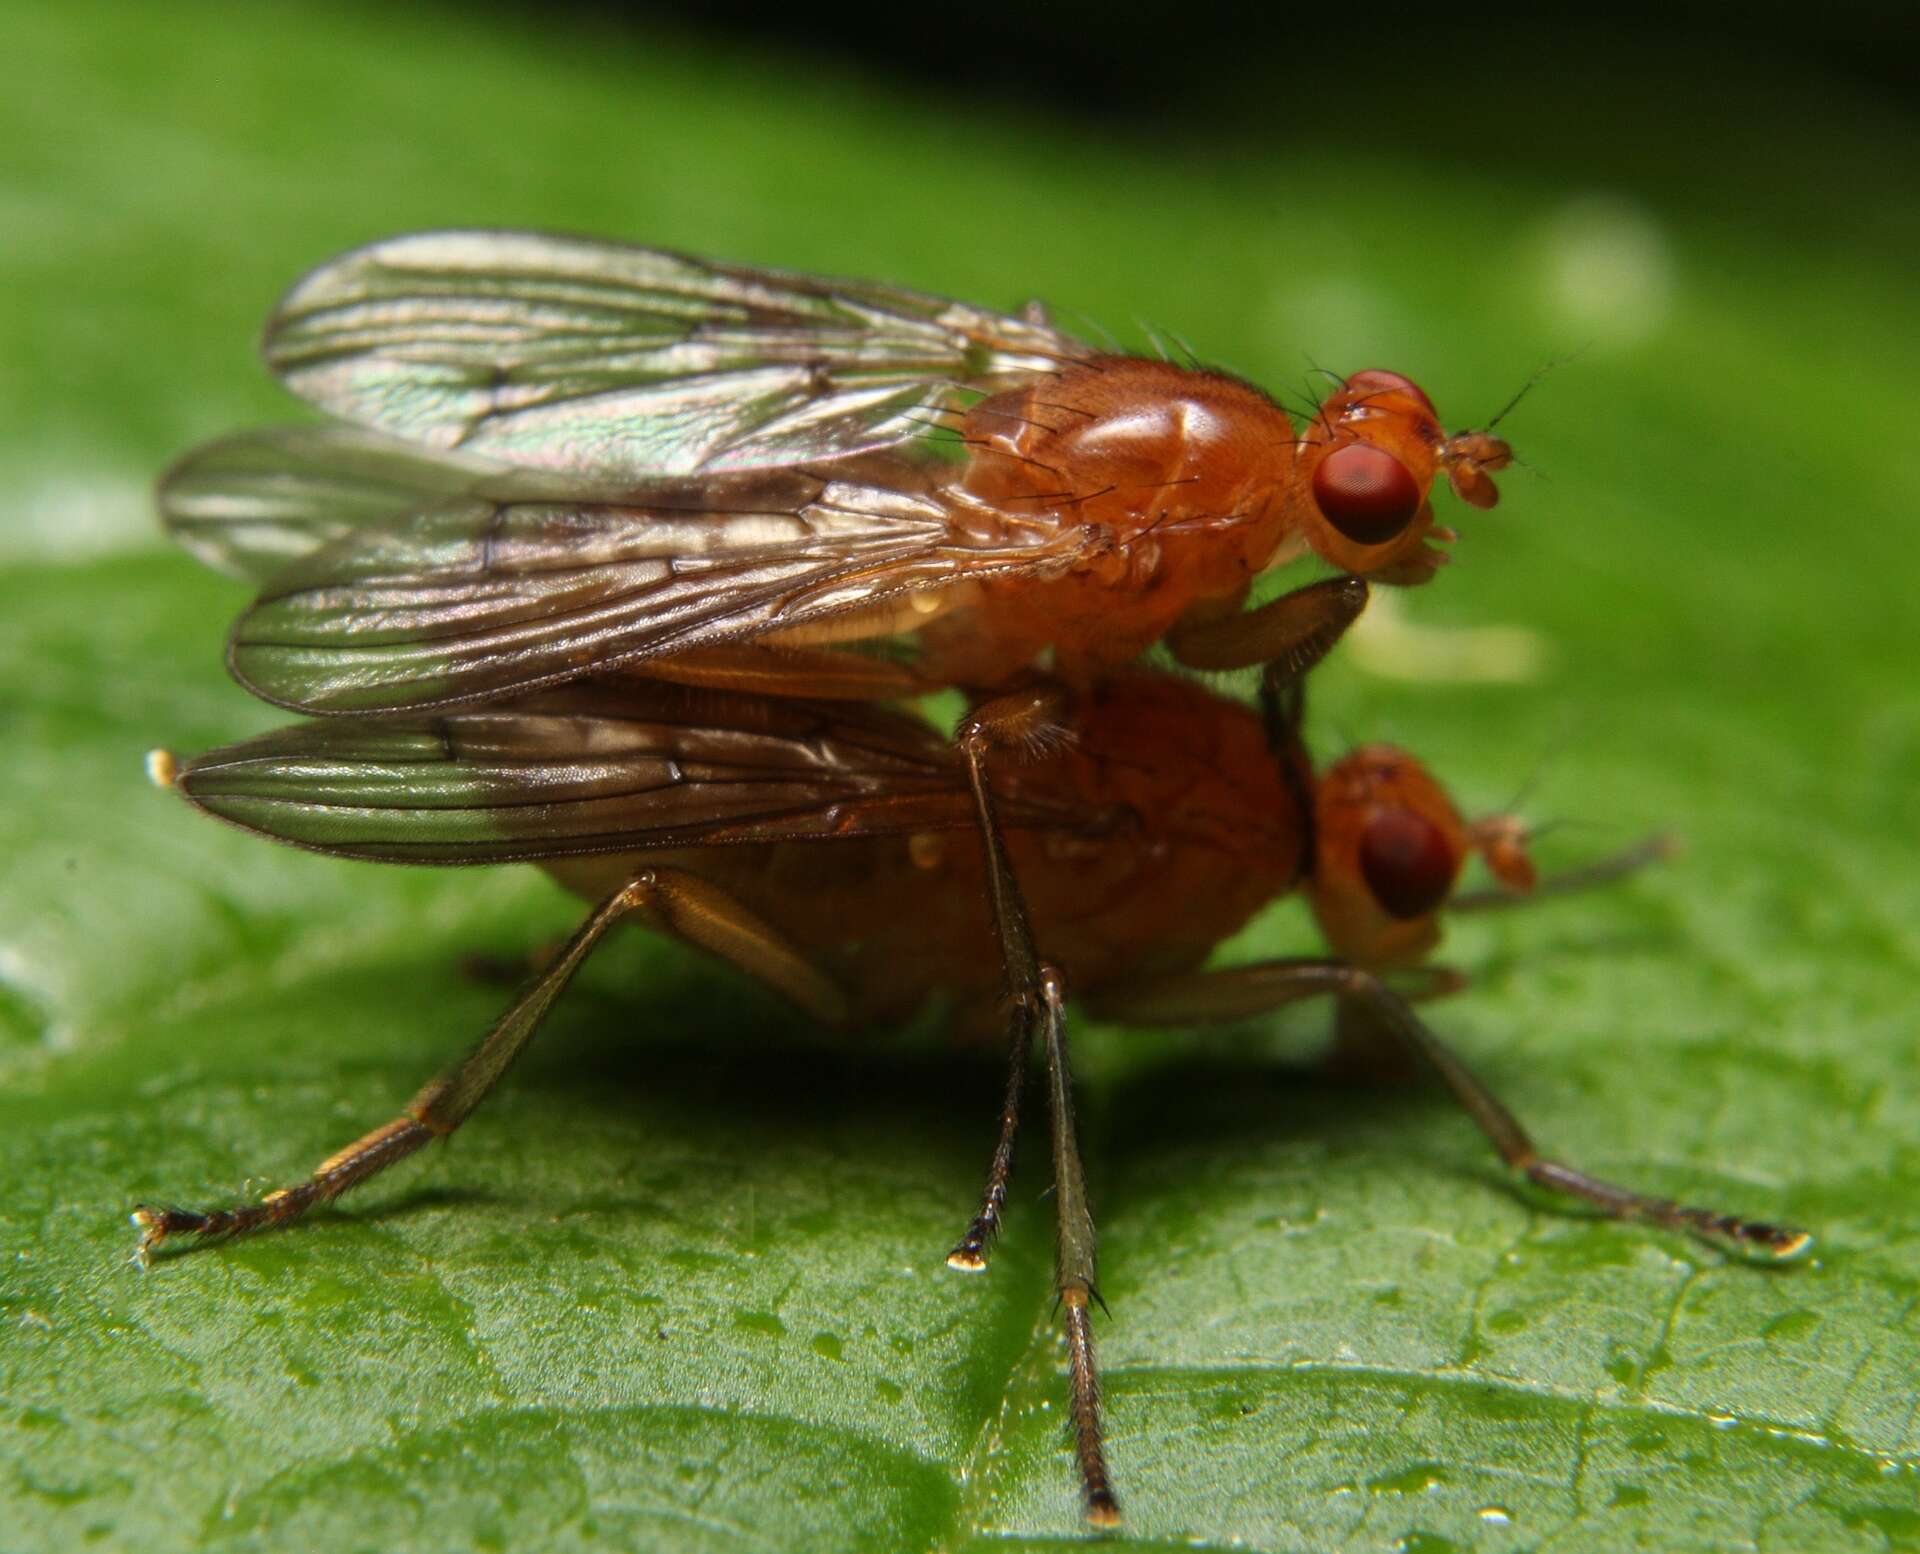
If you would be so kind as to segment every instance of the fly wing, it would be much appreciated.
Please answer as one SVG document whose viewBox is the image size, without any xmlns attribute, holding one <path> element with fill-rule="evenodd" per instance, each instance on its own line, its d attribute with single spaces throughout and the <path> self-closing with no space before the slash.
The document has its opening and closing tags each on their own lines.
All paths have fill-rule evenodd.
<svg viewBox="0 0 1920 1554">
<path fill-rule="evenodd" d="M 361 527 L 399 519 L 410 512 L 503 482 L 501 468 L 481 460 L 430 453 L 401 440 L 339 424 L 256 429 L 206 444 L 184 455 L 161 479 L 156 496 L 163 525 L 182 546 L 208 566 L 259 584 L 287 565 Z"/>
<path fill-rule="evenodd" d="M 800 470 L 648 488 L 646 502 L 547 502 L 475 497 L 408 514 L 400 521 L 358 528 L 279 573 L 236 624 L 229 645 L 229 665 L 242 684 L 269 701 L 315 713 L 373 713 L 491 700 L 635 660 L 798 627 L 907 593 L 989 573 L 1039 571 L 1090 543 L 1081 529 L 1046 542 L 998 549 L 964 543 L 932 485 L 908 468 L 888 474 L 886 483 L 825 479 Z"/>
<path fill-rule="evenodd" d="M 662 250 L 532 232 L 453 230 L 397 236 L 342 255 L 309 274 L 285 297 L 268 325 L 263 346 L 269 365 L 295 392 L 333 415 L 421 443 L 569 476 L 624 480 L 790 466 L 893 445 L 927 434 L 930 415 L 970 389 L 991 392 L 1091 355 L 1089 347 L 1042 324 L 903 289 L 704 261 Z"/>
<path fill-rule="evenodd" d="M 418 719 L 333 719 L 296 725 L 200 756 L 182 766 L 175 784 L 194 805 L 232 823 L 302 847 L 347 857 L 412 863 L 480 863 L 695 845 L 854 838 L 968 826 L 973 812 L 964 775 L 938 731 L 911 715 L 876 708 L 700 691 L 654 683 L 605 681 L 565 686 L 517 701 Z M 1082 817 L 1026 798 L 1009 808 L 1009 823 L 1076 826 Z"/>
</svg>

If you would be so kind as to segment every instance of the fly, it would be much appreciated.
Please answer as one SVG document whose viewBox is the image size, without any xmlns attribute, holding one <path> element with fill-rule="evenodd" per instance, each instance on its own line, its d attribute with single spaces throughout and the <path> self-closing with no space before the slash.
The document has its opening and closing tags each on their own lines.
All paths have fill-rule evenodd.
<svg viewBox="0 0 1920 1554">
<path fill-rule="evenodd" d="M 1102 1433 L 1091 1320 L 1098 1293 L 1094 1220 L 1076 1140 L 1066 1018 L 1067 989 L 1100 1019 L 1152 1025 L 1246 1019 L 1312 997 L 1335 999 L 1343 1041 L 1415 1059 L 1453 1095 L 1519 1178 L 1618 1217 L 1642 1219 L 1769 1259 L 1792 1258 L 1809 1243 L 1803 1232 L 1620 1188 L 1547 1155 L 1413 1007 L 1465 985 L 1460 974 L 1430 964 L 1445 913 L 1609 881 L 1660 854 L 1657 842 L 1536 887 L 1524 825 L 1507 815 L 1468 822 L 1418 761 L 1393 747 L 1366 746 L 1316 774 L 1300 738 L 1298 692 L 1269 690 L 1259 712 L 1161 670 L 1110 674 L 1066 712 L 1067 733 L 1024 762 L 986 774 L 918 715 L 884 706 L 719 692 L 622 677 L 593 678 L 490 704 L 406 717 L 317 719 L 182 762 L 160 756 L 149 768 L 202 811 L 274 839 L 341 857 L 420 865 L 534 861 L 593 904 L 577 931 L 467 1055 L 427 1084 L 395 1118 L 334 1152 L 307 1178 L 250 1203 L 206 1211 L 147 1205 L 135 1211 L 142 1257 L 177 1236 L 216 1238 L 284 1226 L 461 1126 L 492 1090 L 608 929 L 628 920 L 702 949 L 779 992 L 825 1023 L 903 1019 L 936 989 L 1006 1028 L 1010 1051 L 999 1129 L 978 1209 L 947 1257 L 953 1268 L 982 1270 L 1002 1221 L 1033 1046 L 1044 1055 L 1052 1141 L 1058 1296 L 1069 1356 L 1072 1436 L 1088 1518 L 1108 1526 L 1120 1516 Z M 1210 969 L 1209 954 L 1266 905 L 1297 890 L 1308 897 L 1330 954 Z M 1500 885 L 1492 894 L 1457 895 L 1462 867 L 1477 854 Z M 791 865 L 795 848 L 811 849 L 802 880 Z M 969 836 L 982 809 L 998 823 Z"/>
<path fill-rule="evenodd" d="M 232 672 L 262 698 L 308 714 L 395 713 L 481 703 L 615 667 L 716 686 L 824 697 L 895 697 L 934 685 L 1005 686 L 1044 662 L 1058 681 L 1082 689 L 1163 639 L 1182 664 L 1212 670 L 1279 662 L 1302 674 L 1356 618 L 1373 583 L 1424 583 L 1447 556 L 1428 495 L 1441 476 L 1467 504 L 1492 507 L 1509 446 L 1486 430 L 1446 434 L 1426 393 L 1395 371 L 1356 371 L 1299 421 L 1254 385 L 1219 372 L 1098 350 L 1056 327 L 1037 305 L 1012 316 L 896 287 L 714 262 L 588 239 L 509 231 L 441 231 L 386 239 L 327 262 L 291 289 L 267 324 L 263 354 L 283 383 L 335 419 L 322 426 L 247 433 L 190 453 L 162 483 L 165 520 L 195 553 L 259 585 L 228 643 Z M 1311 553 L 1340 574 L 1245 610 L 1258 574 Z M 846 643 L 906 636 L 921 651 L 913 670 L 836 650 Z"/>
</svg>

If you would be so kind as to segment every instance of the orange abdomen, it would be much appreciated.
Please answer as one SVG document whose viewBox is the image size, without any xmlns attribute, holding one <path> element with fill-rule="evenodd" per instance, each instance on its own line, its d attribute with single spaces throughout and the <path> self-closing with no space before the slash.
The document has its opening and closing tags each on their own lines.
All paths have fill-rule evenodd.
<svg viewBox="0 0 1920 1554">
<path fill-rule="evenodd" d="M 1109 679 L 1074 709 L 1072 742 L 1036 760 L 997 760 L 994 785 L 1014 809 L 1022 798 L 1087 818 L 1085 830 L 1008 830 L 1007 841 L 1041 954 L 1064 971 L 1072 997 L 1117 983 L 1193 969 L 1221 942 L 1296 882 L 1304 864 L 1303 767 L 1290 780 L 1268 749 L 1261 722 L 1251 710 L 1171 675 L 1129 671 Z M 968 828 L 916 835 L 702 848 L 560 860 L 545 865 L 565 885 L 592 899 L 648 865 L 684 868 L 736 896 L 843 986 L 858 1021 L 905 1018 L 933 992 L 946 991 L 964 1008 L 990 1015 L 999 998 L 1003 964 L 991 924 L 980 836 Z"/>
<path fill-rule="evenodd" d="M 1092 839 L 1010 831 L 1008 848 L 1031 911 L 1037 947 L 1065 970 L 1071 992 L 1192 969 L 1264 906 L 1287 892 L 1305 868 L 1306 823 L 1298 799 L 1308 782 L 1303 764 L 1290 777 L 1269 748 L 1261 720 L 1251 709 L 1213 695 L 1193 681 L 1145 670 L 1126 670 L 1083 697 L 1071 716 L 1072 742 L 1044 760 L 1027 765 L 1004 762 L 997 785 L 1013 797 L 1033 789 L 1056 802 L 1067 795 L 1090 817 L 1105 817 L 1110 828 Z"/>
</svg>

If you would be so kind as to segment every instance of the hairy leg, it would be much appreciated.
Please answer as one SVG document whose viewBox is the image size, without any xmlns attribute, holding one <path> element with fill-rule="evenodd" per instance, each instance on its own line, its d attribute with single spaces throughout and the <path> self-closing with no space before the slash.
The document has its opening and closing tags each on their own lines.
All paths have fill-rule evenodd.
<svg viewBox="0 0 1920 1554">
<path fill-rule="evenodd" d="M 177 1235 L 217 1239 L 288 1225 L 315 1205 L 328 1203 L 437 1138 L 449 1136 L 473 1113 L 522 1052 L 567 984 L 613 925 L 631 914 L 662 932 L 709 950 L 783 993 L 824 1021 L 843 1016 L 841 993 L 750 911 L 714 886 L 678 870 L 651 869 L 640 872 L 603 901 L 466 1056 L 421 1088 L 400 1114 L 329 1156 L 302 1182 L 273 1191 L 260 1201 L 203 1212 L 143 1204 L 131 1215 L 141 1234 L 137 1255 L 143 1262 L 152 1250 Z"/>
</svg>

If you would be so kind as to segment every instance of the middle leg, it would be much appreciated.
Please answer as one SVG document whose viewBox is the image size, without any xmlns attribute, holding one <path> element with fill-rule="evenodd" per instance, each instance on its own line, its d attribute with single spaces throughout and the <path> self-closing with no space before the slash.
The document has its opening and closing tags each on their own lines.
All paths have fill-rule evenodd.
<svg viewBox="0 0 1920 1554">
<path fill-rule="evenodd" d="M 1071 1075 L 1066 1052 L 1063 993 L 1059 977 L 1048 967 L 1043 973 L 1044 1023 L 1054 1167 L 1054 1190 L 1057 1221 L 1056 1287 L 1065 1325 L 1070 1375 L 1070 1416 L 1089 1522 L 1102 1527 L 1117 1526 L 1121 1518 L 1105 1459 L 1097 1372 L 1091 1328 L 1091 1306 L 1099 1301 L 1096 1279 L 1096 1233 L 1076 1135 Z"/>
<path fill-rule="evenodd" d="M 1090 1308 L 1099 1300 L 1096 1283 L 1096 1236 L 1077 1139 L 1065 1032 L 1063 980 L 1058 970 L 1040 960 L 997 816 L 985 768 L 992 749 L 1029 742 L 1055 727 L 1067 697 L 1059 687 L 1042 686 L 985 702 L 963 721 L 956 737 L 969 774 L 986 855 L 990 901 L 1004 958 L 1003 1000 L 1009 1019 L 1009 1068 L 1000 1131 L 979 1213 L 949 1257 L 950 1266 L 974 1271 L 984 1267 L 986 1249 L 997 1232 L 1006 1197 L 1023 1086 L 1036 1031 L 1042 1035 L 1047 1069 L 1057 1223 L 1056 1287 L 1065 1326 L 1070 1382 L 1070 1417 L 1088 1521 L 1098 1527 L 1117 1527 L 1121 1516 L 1105 1458 Z"/>
<path fill-rule="evenodd" d="M 998 1133 L 978 1211 L 946 1259 L 951 1268 L 972 1273 L 985 1270 L 988 1249 L 1000 1230 L 1012 1170 L 1020 1110 L 1035 1034 L 1046 1018 L 1048 977 L 1058 983 L 1057 973 L 1042 965 L 999 822 L 987 774 L 988 757 L 993 750 L 1030 742 L 1055 728 L 1066 703 L 1066 693 L 1056 686 L 1043 686 L 992 699 L 976 708 L 960 724 L 955 739 L 966 765 L 986 860 L 990 905 L 1003 959 L 1002 1001 L 1008 1024 L 1008 1064 Z"/>
</svg>

